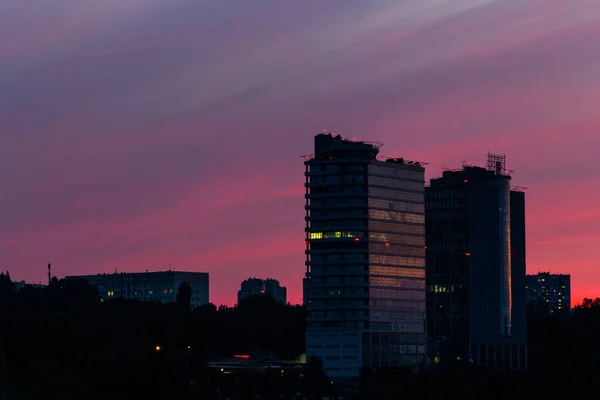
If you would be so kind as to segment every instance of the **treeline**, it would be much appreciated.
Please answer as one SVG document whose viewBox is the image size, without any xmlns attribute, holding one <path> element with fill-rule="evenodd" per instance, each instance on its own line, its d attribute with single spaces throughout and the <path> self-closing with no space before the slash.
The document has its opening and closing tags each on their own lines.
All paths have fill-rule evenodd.
<svg viewBox="0 0 600 400">
<path fill-rule="evenodd" d="M 267 297 L 252 297 L 233 308 L 215 307 L 212 303 L 190 311 L 191 288 L 182 284 L 175 304 L 166 304 L 118 300 L 102 302 L 94 288 L 84 282 L 53 279 L 49 286 L 42 288 L 27 286 L 17 292 L 8 274 L 0 274 L 0 398 L 52 399 L 77 398 L 87 399 L 188 398 L 218 399 L 217 386 L 231 390 L 242 399 L 260 387 L 270 389 L 275 399 L 283 392 L 295 393 L 298 382 L 315 392 L 345 392 L 343 388 L 330 385 L 322 375 L 322 366 L 315 360 L 292 375 L 274 369 L 274 376 L 250 377 L 243 381 L 235 375 L 213 374 L 202 367 L 207 360 L 241 354 L 251 354 L 255 357 L 269 356 L 278 359 L 294 359 L 304 353 L 305 329 L 305 313 L 303 307 L 283 305 Z M 570 393 L 585 393 L 600 398 L 600 299 L 587 299 L 576 310 L 550 314 L 541 302 L 529 310 L 528 337 L 530 373 L 521 376 L 487 372 L 470 369 L 448 373 L 413 374 L 404 369 L 385 371 L 374 379 L 367 380 L 347 398 L 374 399 L 398 399 L 398 393 L 433 398 L 451 393 L 463 397 L 490 399 L 523 396 L 552 398 Z"/>
<path fill-rule="evenodd" d="M 554 313 L 550 315 L 541 307 L 529 314 L 528 330 L 530 371 L 556 377 L 564 376 L 578 378 L 595 379 L 600 378 L 600 298 L 594 299 L 584 299 L 582 305 L 575 308 L 572 312 L 565 310 Z"/>
<path fill-rule="evenodd" d="M 289 359 L 298 358 L 304 351 L 305 313 L 302 307 L 281 304 L 267 297 L 253 297 L 233 308 L 219 307 L 209 304 L 190 311 L 187 287 L 181 287 L 176 303 L 166 304 L 120 300 L 102 302 L 94 288 L 85 282 L 53 279 L 48 287 L 38 288 L 28 286 L 16 292 L 8 274 L 0 274 L 0 390 L 17 389 L 35 397 L 50 398 L 79 393 L 88 397 L 114 395 L 141 397 L 147 395 L 153 398 L 162 393 L 169 398 L 179 398 L 194 379 L 201 365 L 207 360 L 242 353 Z"/>
</svg>

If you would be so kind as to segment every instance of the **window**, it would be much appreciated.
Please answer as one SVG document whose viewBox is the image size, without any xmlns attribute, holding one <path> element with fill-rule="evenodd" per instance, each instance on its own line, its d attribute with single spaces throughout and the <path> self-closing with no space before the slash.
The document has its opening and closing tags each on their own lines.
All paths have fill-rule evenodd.
<svg viewBox="0 0 600 400">
<path fill-rule="evenodd" d="M 425 268 L 406 268 L 387 266 L 370 266 L 370 275 L 379 275 L 397 277 L 405 277 L 425 279 Z"/>
<path fill-rule="evenodd" d="M 380 188 L 376 187 L 369 187 L 369 197 L 376 197 L 386 199 L 392 199 L 399 200 L 412 201 L 422 203 L 424 202 L 424 194 L 416 192 L 411 192 L 398 189 Z"/>
<path fill-rule="evenodd" d="M 369 238 L 371 242 L 375 241 L 385 243 L 397 243 L 418 245 L 425 246 L 425 237 L 422 235 L 416 235 L 394 234 L 382 232 L 370 231 L 369 234 Z"/>
<path fill-rule="evenodd" d="M 370 209 L 369 212 L 369 217 L 375 219 L 387 220 L 403 222 L 423 224 L 425 222 L 425 218 L 424 214 L 418 214 L 403 212 L 386 211 L 382 210 Z"/>
<path fill-rule="evenodd" d="M 391 177 L 387 178 L 378 176 L 370 175 L 368 179 L 369 186 L 376 186 L 392 188 L 397 188 L 409 190 L 418 191 L 423 190 L 424 182 L 415 179 L 419 178 L 415 176 L 407 177 L 412 180 L 403 180 Z"/>
<path fill-rule="evenodd" d="M 383 244 L 379 243 L 370 243 L 369 248 L 372 254 L 377 254 L 402 255 L 422 257 L 425 257 L 425 253 L 424 242 L 420 246 L 410 245 L 400 245 L 392 243 Z"/>
<path fill-rule="evenodd" d="M 407 290 L 384 288 L 371 288 L 370 293 L 372 298 L 394 298 L 410 300 L 425 300 L 425 291 L 419 291 Z"/>
<path fill-rule="evenodd" d="M 402 233 L 406 233 L 416 235 L 425 235 L 425 228 L 424 224 L 410 224 L 394 221 L 385 222 L 373 220 L 369 220 L 369 231 L 375 231 L 388 232 L 397 234 Z"/>
<path fill-rule="evenodd" d="M 364 233 L 359 231 L 337 231 L 333 232 L 311 232 L 308 237 L 312 240 L 327 239 L 340 239 L 344 238 L 345 239 L 362 238 L 364 235 Z"/>
<path fill-rule="evenodd" d="M 371 264 L 388 265 L 410 266 L 425 267 L 425 258 L 420 258 L 401 256 L 381 255 L 373 254 L 369 255 L 369 260 Z"/>
<path fill-rule="evenodd" d="M 389 276 L 371 276 L 369 281 L 370 286 L 378 286 L 392 288 L 420 289 L 425 289 L 425 279 L 406 279 L 406 277 L 400 276 L 393 277 Z"/>
<path fill-rule="evenodd" d="M 421 203 L 417 203 L 398 201 L 393 201 L 381 199 L 373 198 L 370 197 L 368 200 L 369 207 L 374 208 L 402 211 L 409 212 L 424 213 L 425 205 Z"/>
</svg>

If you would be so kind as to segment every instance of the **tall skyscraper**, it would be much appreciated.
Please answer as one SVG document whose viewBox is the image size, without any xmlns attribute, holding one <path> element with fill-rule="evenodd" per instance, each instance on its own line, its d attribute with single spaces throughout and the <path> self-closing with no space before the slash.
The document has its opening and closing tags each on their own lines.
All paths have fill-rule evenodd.
<svg viewBox="0 0 600 400">
<path fill-rule="evenodd" d="M 505 165 L 505 156 L 489 154 L 486 168 L 477 167 L 464 163 L 461 169 L 444 171 L 442 178 L 432 179 L 426 190 L 427 297 L 428 331 L 439 349 L 439 360 L 446 365 L 463 362 L 479 365 L 500 366 L 512 369 L 526 369 L 525 244 L 525 213 L 524 192 L 510 189 L 511 176 Z"/>
<path fill-rule="evenodd" d="M 358 377 L 362 368 L 374 368 L 390 366 L 406 366 L 420 362 L 426 354 L 425 311 L 425 282 L 424 169 L 422 163 L 406 161 L 400 158 L 377 160 L 380 144 L 347 140 L 338 135 L 320 134 L 315 137 L 315 154 L 306 159 L 306 277 L 304 281 L 304 302 L 307 307 L 307 357 L 316 356 L 322 359 L 327 374 L 331 377 Z"/>
</svg>

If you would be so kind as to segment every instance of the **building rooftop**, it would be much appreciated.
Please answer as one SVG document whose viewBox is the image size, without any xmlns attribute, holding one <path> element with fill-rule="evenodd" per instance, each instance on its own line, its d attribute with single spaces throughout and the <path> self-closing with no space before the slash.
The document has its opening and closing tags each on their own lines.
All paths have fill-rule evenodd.
<svg viewBox="0 0 600 400">
<path fill-rule="evenodd" d="M 448 184 L 465 183 L 471 180 L 478 181 L 496 179 L 511 179 L 511 170 L 506 169 L 506 156 L 490 153 L 488 153 L 486 167 L 476 166 L 463 160 L 461 168 L 448 168 L 444 167 L 442 177 L 435 178 L 431 179 L 431 186 L 444 186 Z M 511 187 L 516 191 L 523 191 L 526 187 Z"/>
<path fill-rule="evenodd" d="M 527 274 L 528 277 L 550 276 L 568 277 L 570 277 L 570 274 L 554 273 L 549 272 L 551 271 L 538 271 L 538 273 L 534 274 Z"/>
<path fill-rule="evenodd" d="M 314 148 L 315 154 L 302 156 L 307 161 L 315 159 L 320 160 L 343 159 L 355 158 L 412 166 L 416 168 L 423 168 L 427 163 L 415 161 L 408 161 L 403 158 L 393 157 L 383 157 L 379 156 L 379 150 L 383 143 L 377 142 L 362 141 L 353 139 L 347 139 L 338 134 L 328 133 L 322 133 L 315 136 L 315 141 Z"/>
<path fill-rule="evenodd" d="M 315 136 L 314 147 L 315 154 L 313 158 L 320 159 L 345 158 L 362 158 L 375 159 L 379 151 L 379 147 L 383 144 L 379 143 L 344 139 L 341 135 L 337 135 L 330 133 L 323 133 Z"/>
<path fill-rule="evenodd" d="M 208 276 L 208 272 L 182 271 L 171 270 L 167 271 L 157 271 L 135 272 L 120 272 L 116 271 L 112 273 L 103 273 L 82 275 L 78 275 L 66 276 L 65 279 L 72 279 L 83 278 L 87 279 L 94 278 L 125 276 L 130 277 L 138 277 L 151 276 L 155 277 L 164 276 L 184 274 L 192 274 L 197 276 L 204 275 Z"/>
</svg>

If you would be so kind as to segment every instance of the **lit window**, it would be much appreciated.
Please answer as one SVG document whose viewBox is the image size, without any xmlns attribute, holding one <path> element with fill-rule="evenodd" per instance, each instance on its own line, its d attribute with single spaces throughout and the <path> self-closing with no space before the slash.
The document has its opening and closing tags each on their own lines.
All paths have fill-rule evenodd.
<svg viewBox="0 0 600 400">
<path fill-rule="evenodd" d="M 310 233 L 309 238 L 313 240 L 324 239 L 329 239 L 352 238 L 363 238 L 363 232 L 343 231 L 336 231 L 334 232 L 314 232 Z"/>
</svg>

